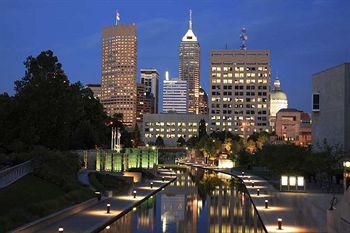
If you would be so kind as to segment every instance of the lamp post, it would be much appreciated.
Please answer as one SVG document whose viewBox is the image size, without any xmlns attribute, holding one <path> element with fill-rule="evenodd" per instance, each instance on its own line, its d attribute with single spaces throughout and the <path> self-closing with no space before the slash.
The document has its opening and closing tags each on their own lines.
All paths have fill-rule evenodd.
<svg viewBox="0 0 350 233">
<path fill-rule="evenodd" d="M 265 209 L 268 209 L 268 202 L 269 204 L 268 200 L 265 200 Z"/>
<path fill-rule="evenodd" d="M 257 189 L 257 196 L 261 195 L 260 194 L 260 189 Z"/>
<path fill-rule="evenodd" d="M 102 200 L 101 199 L 101 193 L 98 191 L 96 191 L 95 194 L 97 198 L 98 201 Z"/>
<path fill-rule="evenodd" d="M 164 176 L 163 178 L 162 176 L 162 182 L 166 181 L 165 180 Z"/>
<path fill-rule="evenodd" d="M 137 191 L 135 189 L 133 192 L 133 197 L 136 198 L 136 195 Z"/>
<path fill-rule="evenodd" d="M 241 172 L 242 176 L 243 178 L 245 173 L 244 172 L 244 171 Z"/>
<path fill-rule="evenodd" d="M 58 232 L 61 233 L 65 232 L 64 231 L 64 229 L 65 228 L 62 227 L 58 228 Z"/>
<path fill-rule="evenodd" d="M 278 218 L 277 221 L 278 226 L 278 230 L 282 230 L 282 218 Z"/>
<path fill-rule="evenodd" d="M 111 205 L 108 203 L 106 206 L 106 210 L 107 214 L 110 214 L 110 209 Z"/>
<path fill-rule="evenodd" d="M 252 187 L 254 187 L 254 181 L 251 182 Z"/>
<path fill-rule="evenodd" d="M 153 189 L 153 182 L 150 182 L 150 188 Z"/>
</svg>

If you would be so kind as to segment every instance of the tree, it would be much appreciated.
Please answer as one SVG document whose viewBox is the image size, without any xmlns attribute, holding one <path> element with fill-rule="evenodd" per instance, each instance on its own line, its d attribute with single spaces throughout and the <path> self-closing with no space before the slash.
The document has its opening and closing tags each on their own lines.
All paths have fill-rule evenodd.
<svg viewBox="0 0 350 233">
<path fill-rule="evenodd" d="M 93 148 L 96 144 L 103 145 L 108 144 L 108 129 L 104 123 L 107 118 L 102 106 L 93 96 L 91 90 L 85 88 L 79 83 L 70 84 L 68 78 L 62 69 L 62 65 L 58 62 L 58 58 L 54 56 L 52 51 L 43 51 L 36 57 L 29 56 L 24 63 L 26 68 L 25 75 L 19 80 L 15 82 L 15 88 L 16 92 L 14 97 L 8 97 L 4 94 L 1 98 L 0 103 L 1 107 L 7 107 L 9 111 L 0 115 L 1 122 L 6 124 L 6 133 L 0 133 L 0 145 L 2 144 L 10 151 L 13 145 L 23 145 L 28 151 L 35 145 L 42 145 L 52 149 L 66 150 L 73 149 L 84 149 Z"/>
<path fill-rule="evenodd" d="M 183 147 L 184 146 L 186 142 L 184 138 L 181 136 L 180 136 L 177 141 L 177 146 L 179 147 Z"/>
<path fill-rule="evenodd" d="M 206 124 L 206 123 L 204 119 L 201 119 L 199 123 L 198 134 L 198 138 L 201 139 L 202 137 L 206 137 L 208 136 L 207 134 L 206 127 L 207 129 Z"/>
<path fill-rule="evenodd" d="M 157 147 L 164 147 L 164 141 L 162 137 L 160 136 L 159 135 L 156 139 L 155 144 Z"/>
<path fill-rule="evenodd" d="M 139 128 L 137 124 L 136 123 L 133 131 L 133 147 L 137 148 L 139 146 L 143 144 L 143 142 L 142 142 Z"/>
</svg>

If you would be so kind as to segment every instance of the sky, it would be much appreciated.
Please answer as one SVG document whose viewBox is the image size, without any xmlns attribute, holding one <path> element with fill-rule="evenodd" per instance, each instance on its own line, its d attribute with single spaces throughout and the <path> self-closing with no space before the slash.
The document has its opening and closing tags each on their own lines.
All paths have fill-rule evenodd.
<svg viewBox="0 0 350 233">
<path fill-rule="evenodd" d="M 282 89 L 287 93 L 290 107 L 307 111 L 311 111 L 311 82 L 312 74 L 344 62 L 350 62 L 350 0 L 193 0 L 113 0 L 89 0 L 0 0 L 0 92 L 14 94 L 13 83 L 24 75 L 24 61 L 29 55 L 37 56 L 41 51 L 51 49 L 58 58 L 69 78 L 73 82 L 80 81 L 85 84 L 90 83 L 99 83 L 101 79 L 101 28 L 115 24 L 115 10 L 120 12 L 121 23 L 135 23 L 138 35 L 138 71 L 142 68 L 157 68 L 163 81 L 165 71 L 169 69 L 171 77 L 178 77 L 178 50 L 181 39 L 188 29 L 189 8 L 193 10 L 193 30 L 199 41 L 201 48 L 201 84 L 204 89 L 209 90 L 209 50 L 221 49 L 239 49 L 240 43 L 239 34 L 242 27 L 247 28 L 248 40 L 248 49 L 269 49 L 271 53 L 272 78 L 279 74 Z"/>
</svg>

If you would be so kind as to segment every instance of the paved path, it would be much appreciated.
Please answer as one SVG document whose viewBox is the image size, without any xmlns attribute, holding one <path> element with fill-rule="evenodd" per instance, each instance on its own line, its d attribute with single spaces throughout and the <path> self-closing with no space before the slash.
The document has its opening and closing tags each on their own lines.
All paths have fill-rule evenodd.
<svg viewBox="0 0 350 233">
<path fill-rule="evenodd" d="M 64 218 L 54 223 L 47 227 L 43 228 L 35 232 L 46 233 L 57 233 L 60 227 L 64 227 L 64 233 L 98 232 L 98 230 L 111 223 L 117 218 L 134 207 L 139 204 L 145 199 L 154 194 L 170 183 L 174 178 L 167 176 L 163 182 L 162 179 L 153 180 L 153 188 L 150 187 L 150 182 L 138 184 L 134 186 L 134 189 L 126 191 L 117 196 L 107 198 L 101 201 L 97 204 L 73 215 Z M 106 213 L 106 206 L 109 202 L 111 209 L 110 215 Z M 133 190 L 138 191 L 135 199 L 132 193 Z M 20 232 L 29 232 L 28 230 Z"/>
<path fill-rule="evenodd" d="M 332 194 L 318 193 L 295 193 L 281 192 L 277 190 L 264 179 L 257 176 L 246 174 L 243 178 L 238 171 L 232 171 L 229 169 L 220 169 L 213 167 L 206 167 L 206 168 L 238 176 L 242 178 L 255 205 L 256 206 L 264 224 L 269 232 L 282 232 L 319 233 L 326 232 L 326 224 L 327 210 L 330 205 L 330 201 L 333 196 Z M 283 225 L 283 230 L 277 230 L 277 219 L 282 217 Z M 269 208 L 265 210 L 265 200 L 268 200 L 269 204 Z M 260 195 L 257 197 L 257 188 L 260 188 Z M 254 187 L 250 184 L 254 180 Z M 199 166 L 195 164 L 189 164 L 185 164 Z M 247 179 L 249 175 L 251 179 Z M 200 167 L 204 167 L 201 164 Z"/>
</svg>

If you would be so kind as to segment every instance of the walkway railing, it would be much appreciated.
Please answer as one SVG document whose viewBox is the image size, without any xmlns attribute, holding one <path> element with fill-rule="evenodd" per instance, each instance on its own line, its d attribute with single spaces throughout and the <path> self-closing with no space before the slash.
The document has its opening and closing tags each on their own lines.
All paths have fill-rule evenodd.
<svg viewBox="0 0 350 233">
<path fill-rule="evenodd" d="M 32 161 L 30 160 L 12 167 L 1 170 L 0 171 L 0 189 L 6 187 L 26 175 L 32 172 L 33 171 L 32 166 Z"/>
</svg>

